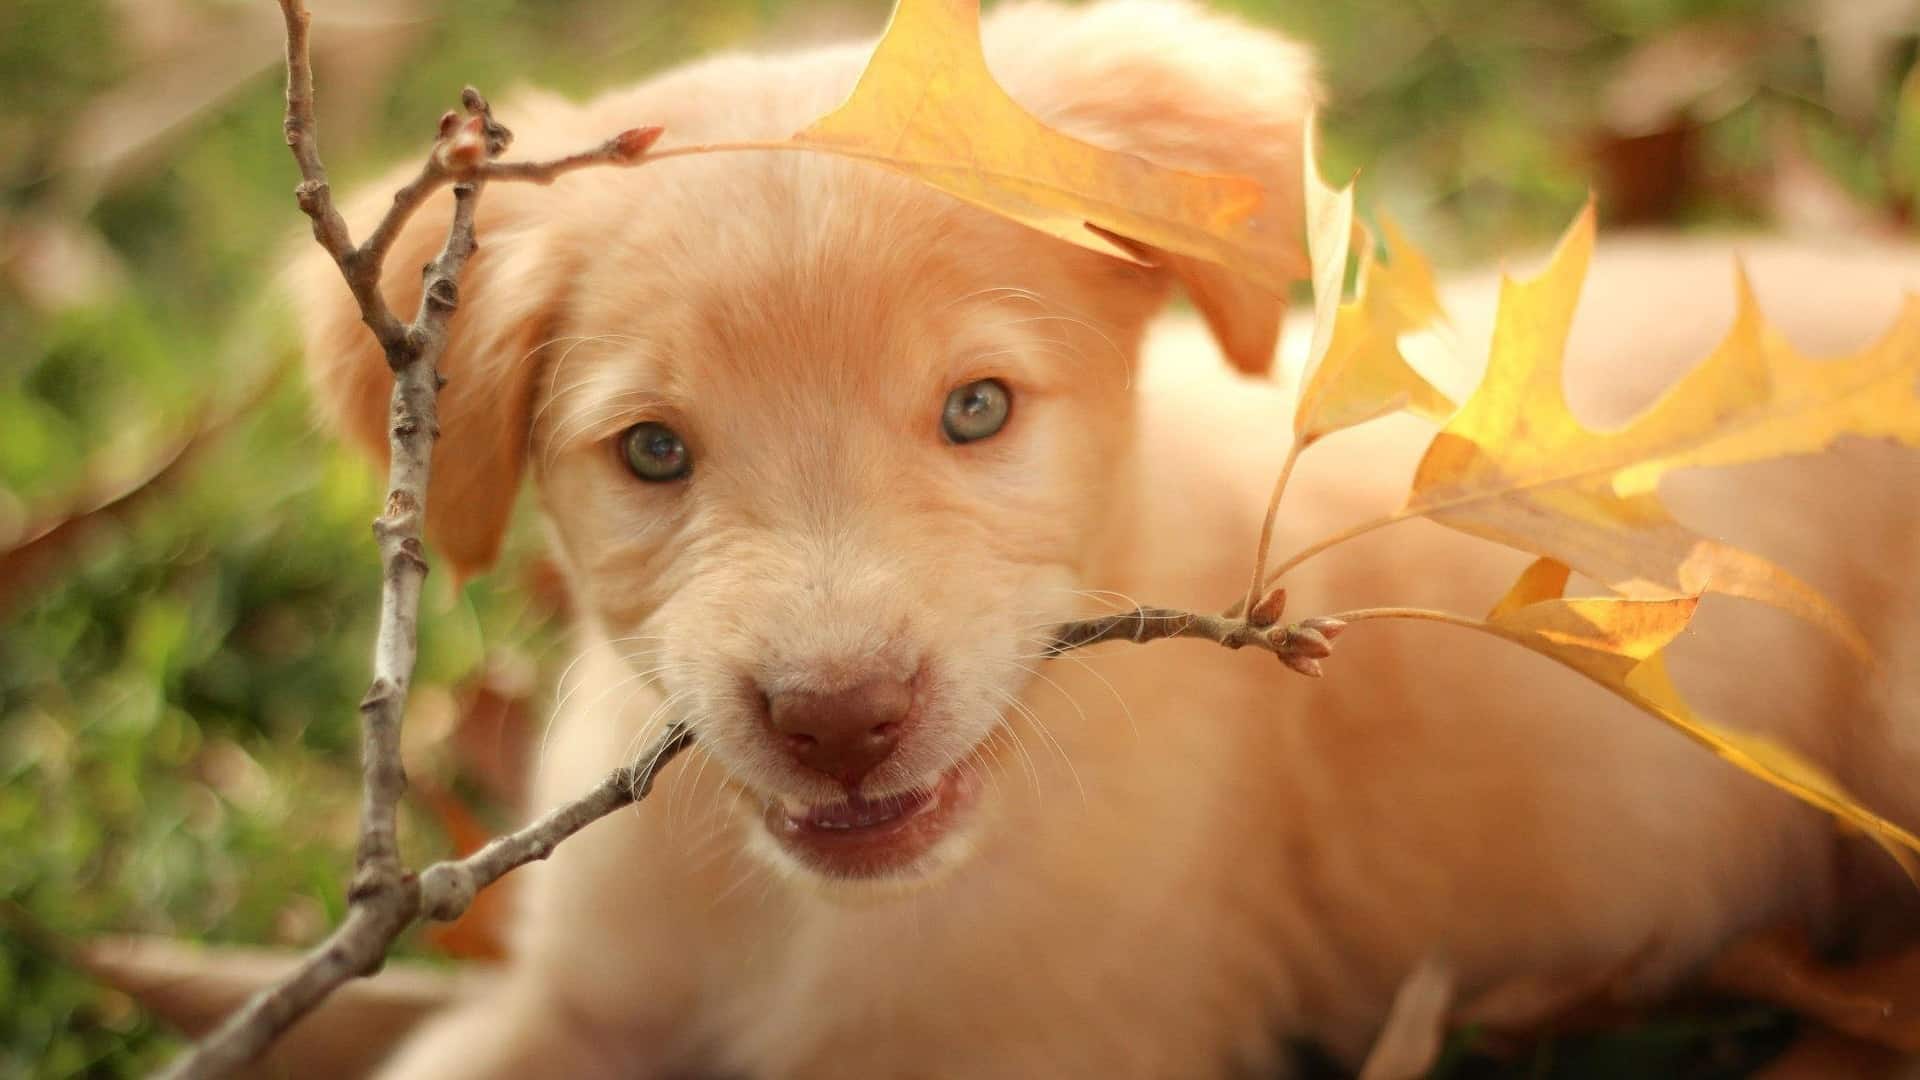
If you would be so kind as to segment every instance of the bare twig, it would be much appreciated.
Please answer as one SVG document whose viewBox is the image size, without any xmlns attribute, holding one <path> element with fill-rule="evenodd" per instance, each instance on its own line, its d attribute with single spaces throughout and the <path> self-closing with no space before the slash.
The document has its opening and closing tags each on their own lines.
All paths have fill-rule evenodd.
<svg viewBox="0 0 1920 1080">
<path fill-rule="evenodd" d="M 1044 649 L 1049 656 L 1108 641 L 1146 642 L 1177 637 L 1205 639 L 1234 650 L 1251 645 L 1274 653 L 1285 665 L 1302 674 L 1317 678 L 1323 673 L 1319 661 L 1332 653 L 1332 642 L 1348 625 L 1341 618 L 1317 617 L 1286 625 L 1257 625 L 1246 619 L 1180 610 L 1139 606 L 1131 611 L 1067 623 L 1054 628 Z"/>
<path fill-rule="evenodd" d="M 644 157 L 663 132 L 664 128 L 653 126 L 627 130 L 591 150 L 544 162 L 489 162 L 481 169 L 481 175 L 488 180 L 525 181 L 548 185 L 562 175 L 583 168 L 605 164 L 630 164 Z"/>
<path fill-rule="evenodd" d="M 648 795 L 660 769 L 693 742 L 689 731 L 677 725 L 668 730 L 642 764 L 617 770 L 585 797 L 558 808 L 525 828 L 494 840 L 470 857 L 433 864 L 417 878 L 406 876 L 397 891 L 355 897 L 344 921 L 281 982 L 251 999 L 162 1075 L 173 1080 L 227 1076 L 264 1053 L 284 1030 L 311 1011 L 344 982 L 376 972 L 399 936 L 422 917 L 449 922 L 464 914 L 479 889 L 529 862 L 545 859 L 558 843 L 588 824 Z"/>
<path fill-rule="evenodd" d="M 278 1035 L 346 981 L 378 970 L 395 939 L 421 917 L 452 919 L 466 910 L 477 890 L 520 865 L 546 857 L 561 839 L 650 790 L 657 770 L 692 741 L 685 728 L 673 727 L 642 766 L 616 771 L 597 790 L 516 833 L 497 839 L 468 859 L 434 865 L 418 878 L 406 869 L 399 852 L 396 814 L 407 783 L 399 749 L 401 722 L 416 659 L 418 609 L 427 566 L 423 544 L 428 479 L 438 426 L 436 401 L 449 321 L 459 304 L 459 276 L 475 248 L 474 211 L 486 180 L 548 181 L 588 164 L 635 164 L 660 135 L 658 127 L 622 132 L 593 150 L 547 163 L 529 163 L 495 172 L 492 163 L 513 139 L 478 91 L 469 87 L 461 95 L 466 118 L 447 113 L 419 176 L 403 187 L 364 245 L 356 246 L 335 204 L 317 145 L 308 39 L 310 17 L 301 0 L 280 0 L 287 33 L 286 141 L 302 174 L 295 200 L 311 220 L 315 238 L 337 264 L 395 377 L 390 410 L 388 491 L 383 512 L 373 525 L 384 575 L 371 685 L 361 702 L 363 791 L 360 835 L 345 921 L 284 981 L 257 995 L 166 1072 L 171 1077 L 220 1077 L 256 1058 Z M 415 319 L 403 325 L 387 305 L 380 286 L 386 255 L 408 219 L 439 187 L 453 184 L 454 210 L 444 246 L 424 270 L 424 289 Z"/>
<path fill-rule="evenodd" d="M 494 839 L 465 859 L 444 861 L 428 868 L 420 877 L 421 906 L 426 917 L 449 922 L 462 916 L 478 891 L 521 865 L 547 858 L 558 844 L 592 822 L 616 810 L 647 797 L 661 768 L 693 743 L 691 730 L 681 725 L 671 725 L 640 763 L 615 770 L 586 796 L 557 808 L 521 830 Z"/>
</svg>

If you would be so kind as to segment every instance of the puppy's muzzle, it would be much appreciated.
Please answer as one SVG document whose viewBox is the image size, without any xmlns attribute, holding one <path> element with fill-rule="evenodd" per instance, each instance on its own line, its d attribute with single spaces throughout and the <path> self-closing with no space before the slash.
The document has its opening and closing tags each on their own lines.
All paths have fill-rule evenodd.
<svg viewBox="0 0 1920 1080">
<path fill-rule="evenodd" d="M 787 692 L 767 695 L 767 722 L 794 761 L 802 767 L 837 781 L 852 794 L 869 774 L 893 753 L 912 713 L 915 689 L 910 681 L 882 678 L 867 681 L 846 689 L 823 693 Z"/>
</svg>

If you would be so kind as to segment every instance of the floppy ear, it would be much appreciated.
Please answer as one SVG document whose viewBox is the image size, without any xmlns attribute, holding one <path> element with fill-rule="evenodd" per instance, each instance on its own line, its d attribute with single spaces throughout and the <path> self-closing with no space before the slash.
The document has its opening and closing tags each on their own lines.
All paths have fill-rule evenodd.
<svg viewBox="0 0 1920 1080">
<path fill-rule="evenodd" d="M 528 184 L 490 185 L 479 203 L 476 226 L 479 243 L 460 281 L 460 306 L 452 317 L 440 371 L 446 382 L 438 401 L 440 436 L 433 454 L 427 520 L 429 538 L 461 580 L 486 569 L 496 557 L 516 499 L 527 444 L 536 351 L 552 337 L 563 282 L 570 276 L 555 255 L 558 242 L 537 215 L 540 203 L 552 204 L 553 193 Z M 392 376 L 343 279 L 327 254 L 309 242 L 290 268 L 289 282 L 301 326 L 309 378 L 321 413 L 337 430 L 384 462 L 387 458 Z M 402 321 L 413 318 L 422 291 L 421 269 L 443 246 L 452 210 L 452 192 L 443 189 L 415 212 L 386 257 L 382 285 L 389 304 Z M 346 208 L 355 240 L 363 240 L 412 168 L 388 177 Z"/>
<path fill-rule="evenodd" d="M 1011 96 L 1047 123 L 1086 142 L 1130 152 L 1159 164 L 1196 171 L 1245 175 L 1258 180 L 1276 201 L 1276 221 L 1301 221 L 1301 137 L 1305 116 L 1320 96 L 1307 50 L 1273 33 L 1178 0 L 1111 0 L 1088 8 L 1065 8 L 1042 3 L 1003 6 L 984 24 L 988 62 Z M 1258 374 L 1271 367 L 1286 300 L 1211 263 L 1162 253 L 1161 260 L 1179 278 L 1230 360 L 1241 370 Z M 1284 234 L 1302 275 L 1306 265 L 1296 229 Z"/>
</svg>

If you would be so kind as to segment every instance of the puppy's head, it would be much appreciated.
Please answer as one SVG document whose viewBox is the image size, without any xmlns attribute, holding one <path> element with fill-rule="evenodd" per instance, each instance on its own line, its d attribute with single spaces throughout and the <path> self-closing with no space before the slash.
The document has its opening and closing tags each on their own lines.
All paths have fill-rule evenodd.
<svg viewBox="0 0 1920 1080">
<path fill-rule="evenodd" d="M 429 518 L 435 544 L 462 574 L 493 559 L 522 471 L 529 471 L 584 617 L 663 698 L 655 723 L 684 717 L 743 794 L 764 850 L 828 878 L 914 878 L 963 854 L 983 800 L 975 768 L 1032 674 L 1044 628 L 1073 612 L 1073 593 L 1118 527 L 1115 467 L 1132 452 L 1130 378 L 1142 327 L 1178 281 L 1185 284 L 1239 367 L 1265 369 L 1281 313 L 1278 299 L 1213 268 L 1176 259 L 1144 269 L 1076 249 L 879 170 L 815 154 L 694 156 L 626 172 L 580 172 L 549 191 L 497 183 L 483 196 L 479 235 L 448 350 Z M 988 22 L 989 59 L 1013 95 L 1049 122 L 1083 138 L 1178 167 L 1257 175 L 1284 200 L 1297 199 L 1298 125 L 1312 95 L 1304 56 L 1278 39 L 1168 3 L 1117 3 L 1087 10 L 1012 7 Z M 856 78 L 865 50 L 837 50 L 777 60 L 713 60 L 581 108 L 543 99 L 505 109 L 530 156 L 570 150 L 628 125 L 660 122 L 680 142 L 784 136 L 835 105 Z M 335 421 L 383 450 L 388 376 L 331 267 L 316 255 L 300 267 L 315 382 Z M 427 211 L 408 229 L 390 262 L 393 299 L 411 305 L 412 270 L 432 252 L 443 217 Z"/>
</svg>

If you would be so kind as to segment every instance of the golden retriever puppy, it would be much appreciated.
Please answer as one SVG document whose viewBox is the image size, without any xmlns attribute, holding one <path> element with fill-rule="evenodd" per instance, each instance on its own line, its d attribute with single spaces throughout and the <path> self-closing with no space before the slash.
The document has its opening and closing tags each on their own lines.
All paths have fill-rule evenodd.
<svg viewBox="0 0 1920 1080">
<path fill-rule="evenodd" d="M 1211 1077 L 1274 1067 L 1283 1036 L 1311 1035 L 1349 1059 L 1363 1056 L 1402 977 L 1432 957 L 1470 994 L 1512 979 L 1622 972 L 1649 989 L 1673 980 L 1739 930 L 1794 917 L 1830 924 L 1846 909 L 1846 851 L 1831 824 L 1543 660 L 1447 627 L 1370 625 L 1350 631 L 1318 683 L 1261 656 L 1183 640 L 1042 659 L 1047 627 L 1130 600 L 1210 609 L 1238 598 L 1291 411 L 1284 381 L 1266 380 L 1281 302 L 1206 266 L 1130 266 L 1073 248 L 882 171 L 814 154 L 722 154 L 489 189 L 449 353 L 431 507 L 437 550 L 461 574 L 490 562 L 526 474 L 578 604 L 580 652 L 536 767 L 539 807 L 573 798 L 681 717 L 699 736 L 646 804 L 594 825 L 523 876 L 512 963 L 499 991 L 432 1024 L 391 1066 L 393 1076 Z M 1299 126 L 1315 95 L 1308 57 L 1293 43 L 1184 4 L 1140 0 L 1077 8 L 1007 6 L 987 20 L 988 57 L 1014 97 L 1063 130 L 1177 166 L 1256 175 L 1297 203 Z M 1889 695 L 1812 630 L 1742 605 L 1710 601 L 1684 682 L 1731 723 L 1777 732 L 1847 773 L 1897 815 L 1912 811 L 1911 744 L 1891 737 Z M 1687 495 L 1832 592 L 1890 655 L 1913 723 L 1915 469 L 1883 453 L 1875 474 L 1807 466 L 1791 495 L 1755 496 L 1759 468 Z M 868 53 L 855 48 L 707 60 L 581 106 L 540 97 L 503 108 L 529 156 L 569 150 L 634 124 L 664 124 L 670 144 L 785 136 L 838 103 Z M 1416 522 L 1312 560 L 1290 582 L 1295 615 L 1390 602 L 1484 611 L 1526 560 L 1521 555 Z M 1710 346 L 1732 294 L 1726 258 L 1614 281 L 1597 319 L 1632 336 L 1583 344 L 1612 399 L 1652 391 Z M 1279 545 L 1287 549 L 1396 502 L 1420 447 L 1419 425 L 1386 421 L 1316 448 L 1286 499 Z M 331 268 L 316 254 L 300 268 L 314 383 L 330 419 L 369 447 L 383 448 L 388 375 Z M 419 214 L 391 261 L 393 299 L 410 305 L 444 215 Z M 1880 310 L 1827 311 L 1822 324 L 1870 325 L 1899 297 L 1891 263 L 1840 256 Z M 1193 322 L 1151 323 L 1178 285 L 1194 295 L 1236 373 Z"/>
</svg>

